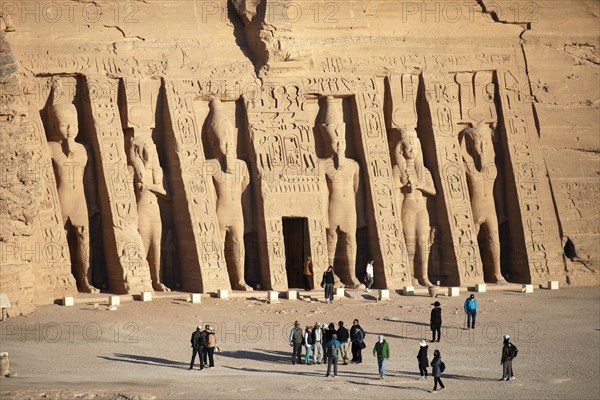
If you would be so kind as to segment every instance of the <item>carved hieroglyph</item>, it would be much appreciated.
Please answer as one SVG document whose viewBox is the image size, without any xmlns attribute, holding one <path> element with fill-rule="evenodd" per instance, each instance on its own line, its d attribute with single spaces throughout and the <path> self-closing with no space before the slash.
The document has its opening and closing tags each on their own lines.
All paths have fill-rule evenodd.
<svg viewBox="0 0 600 400">
<path fill-rule="evenodd" d="M 245 161 L 237 159 L 234 135 L 234 129 L 225 112 L 219 99 L 212 99 L 210 103 L 210 112 L 207 122 L 208 139 L 219 154 L 217 159 L 206 161 L 207 179 L 211 177 L 216 197 L 216 212 L 219 225 L 221 245 L 224 249 L 229 249 L 226 259 L 232 290 L 253 290 L 245 282 L 244 276 L 245 268 L 244 223 L 242 204 L 242 197 L 249 184 L 249 174 Z"/>
<path fill-rule="evenodd" d="M 442 76 L 437 76 L 430 74 L 424 74 L 424 81 L 427 104 L 430 111 L 439 180 L 439 191 L 444 201 L 449 223 L 449 237 L 445 238 L 443 245 L 446 252 L 446 269 L 456 266 L 458 276 L 452 279 L 454 284 L 468 284 L 483 283 L 482 264 L 474 226 L 470 200 L 458 139 L 457 123 L 459 116 L 455 116 L 456 112 L 453 108 L 459 104 L 459 97 L 458 84 Z"/>
<path fill-rule="evenodd" d="M 231 288 L 221 237 L 211 186 L 209 170 L 213 169 L 211 163 L 206 164 L 201 137 L 202 123 L 195 118 L 193 99 L 196 95 L 188 91 L 183 81 L 165 81 L 165 87 L 167 107 L 166 120 L 170 162 L 172 174 L 171 185 L 173 193 L 174 215 L 178 240 L 181 283 L 184 290 L 207 292 Z"/>
<path fill-rule="evenodd" d="M 325 107 L 323 121 L 319 126 L 326 142 L 330 145 L 333 154 L 331 158 L 323 162 L 328 191 L 327 222 L 327 240 L 329 265 L 334 267 L 335 272 L 344 284 L 350 287 L 356 287 L 360 284 L 354 273 L 356 261 L 357 244 L 356 239 L 357 219 L 356 202 L 355 198 L 358 191 L 360 172 L 359 164 L 355 161 L 346 157 L 346 125 L 343 121 L 341 100 L 336 100 L 331 96 L 327 96 L 324 103 Z M 342 265 L 336 268 L 334 264 L 335 253 L 340 239 L 345 256 Z"/>
<path fill-rule="evenodd" d="M 162 224 L 158 199 L 162 198 L 169 199 L 163 184 L 163 172 L 159 162 L 157 150 L 152 138 L 155 122 L 155 107 L 160 81 L 154 80 L 137 80 L 124 79 L 125 93 L 127 97 L 126 146 L 128 162 L 133 178 L 133 184 L 136 197 L 138 217 L 138 230 L 142 239 L 154 290 L 161 291 L 171 291 L 161 282 L 161 254 Z"/>
<path fill-rule="evenodd" d="M 327 267 L 327 249 L 323 219 L 321 194 L 326 188 L 320 173 L 312 130 L 313 126 L 309 120 L 305 107 L 305 90 L 301 81 L 287 79 L 282 81 L 274 80 L 265 82 L 262 91 L 254 98 L 244 97 L 252 148 L 251 157 L 253 176 L 256 176 L 256 198 L 259 241 L 259 249 L 261 260 L 261 273 L 263 284 L 268 288 L 283 290 L 288 288 L 282 220 L 283 217 L 301 217 L 307 219 L 310 245 L 310 255 L 313 261 L 314 274 L 318 279 Z M 302 275 L 302 264 L 297 268 L 298 274 Z"/>
<path fill-rule="evenodd" d="M 74 229 L 77 243 L 76 249 L 77 253 L 75 271 L 75 277 L 79 291 L 90 293 L 95 293 L 100 291 L 91 285 L 90 252 L 90 238 L 88 212 L 88 204 L 86 200 L 84 183 L 94 190 L 89 190 L 90 195 L 91 215 L 97 214 L 95 181 L 93 177 L 92 166 L 88 165 L 89 151 L 85 146 L 75 141 L 79 131 L 77 110 L 73 104 L 69 103 L 63 104 L 53 104 L 50 109 L 50 126 L 57 140 L 48 141 L 48 147 L 56 180 L 58 196 L 63 222 L 65 229 Z"/>
<path fill-rule="evenodd" d="M 104 250 L 107 263 L 107 271 L 110 291 L 118 293 L 139 292 L 153 289 L 143 243 L 138 230 L 138 216 L 135 196 L 127 166 L 127 159 L 125 154 L 123 132 L 116 97 L 118 81 L 104 78 L 86 77 L 88 99 L 90 103 L 94 128 L 93 143 L 98 174 L 98 188 L 103 224 Z"/>
<path fill-rule="evenodd" d="M 431 241 L 430 239 L 432 234 L 427 206 L 427 196 L 435 196 L 436 192 L 431 175 L 423 163 L 423 156 L 420 142 L 417 136 L 416 130 L 409 128 L 401 128 L 400 133 L 400 140 L 395 149 L 396 166 L 394 166 L 394 177 L 397 196 L 400 201 L 402 225 L 409 261 L 415 264 L 415 271 L 414 275 L 420 285 L 431 286 L 428 276 L 428 264 Z"/>
</svg>

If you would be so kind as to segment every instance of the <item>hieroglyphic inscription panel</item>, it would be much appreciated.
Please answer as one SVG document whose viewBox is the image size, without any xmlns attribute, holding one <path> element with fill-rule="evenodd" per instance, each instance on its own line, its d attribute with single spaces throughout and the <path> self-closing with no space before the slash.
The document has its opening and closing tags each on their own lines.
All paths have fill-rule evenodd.
<svg viewBox="0 0 600 400">
<path fill-rule="evenodd" d="M 116 97 L 118 81 L 99 77 L 87 77 L 86 81 L 89 100 L 92 113 L 94 127 L 93 144 L 99 180 L 98 185 L 103 222 L 103 231 L 109 286 L 110 290 L 116 292 L 135 292 L 152 290 L 149 268 L 146 259 L 142 241 L 137 229 L 137 214 L 136 201 L 127 167 L 122 126 Z"/>
<path fill-rule="evenodd" d="M 182 261 L 186 263 L 181 270 L 183 289 L 207 292 L 231 288 L 216 212 L 212 191 L 206 178 L 214 164 L 206 164 L 201 137 L 202 124 L 197 121 L 194 111 L 193 99 L 196 95 L 188 82 L 178 81 L 166 81 L 165 86 L 166 97 L 174 147 L 174 162 L 180 174 L 178 181 L 173 184 L 173 195 L 174 209 Z"/>
<path fill-rule="evenodd" d="M 460 285 L 483 283 L 482 264 L 477 241 L 477 236 L 474 229 L 470 198 L 458 139 L 458 123 L 461 119 L 462 114 L 456 115 L 459 104 L 459 86 L 453 76 L 448 76 L 424 74 L 424 81 L 427 104 L 430 111 L 439 180 L 439 186 L 440 194 L 444 200 L 449 223 L 450 237 L 444 240 L 444 246 L 450 258 L 446 265 L 456 265 L 458 269 L 458 277 Z"/>
</svg>

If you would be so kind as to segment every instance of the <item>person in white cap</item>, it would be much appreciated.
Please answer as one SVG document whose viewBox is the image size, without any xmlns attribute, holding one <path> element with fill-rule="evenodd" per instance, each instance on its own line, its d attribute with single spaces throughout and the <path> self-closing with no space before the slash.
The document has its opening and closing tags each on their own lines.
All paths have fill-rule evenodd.
<svg viewBox="0 0 600 400">
<path fill-rule="evenodd" d="M 420 345 L 419 350 L 417 357 L 421 380 L 427 378 L 428 374 L 427 367 L 429 366 L 428 355 L 427 357 L 428 346 L 426 340 L 421 340 L 419 344 Z"/>
<path fill-rule="evenodd" d="M 500 380 L 508 381 L 510 379 L 515 379 L 513 372 L 512 365 L 512 361 L 517 355 L 518 350 L 515 345 L 511 343 L 509 335 L 504 335 L 501 363 L 503 367 L 503 375 Z"/>
</svg>

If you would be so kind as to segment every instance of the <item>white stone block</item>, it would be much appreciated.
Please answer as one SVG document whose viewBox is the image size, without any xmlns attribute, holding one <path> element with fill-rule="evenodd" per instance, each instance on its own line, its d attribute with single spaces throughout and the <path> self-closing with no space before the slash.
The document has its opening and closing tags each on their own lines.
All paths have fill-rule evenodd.
<svg viewBox="0 0 600 400">
<path fill-rule="evenodd" d="M 386 289 L 380 289 L 378 295 L 378 300 L 380 301 L 385 300 L 389 300 L 390 298 L 390 291 Z"/>
<path fill-rule="evenodd" d="M 141 301 L 145 302 L 149 302 L 152 301 L 152 292 L 144 291 L 146 292 L 141 292 L 141 296 L 140 297 Z"/>
<path fill-rule="evenodd" d="M 342 298 L 345 297 L 345 289 L 343 288 L 335 288 L 335 296 L 338 297 Z"/>
<path fill-rule="evenodd" d="M 70 296 L 65 296 L 67 297 L 63 297 L 62 302 L 63 306 L 74 306 L 74 297 Z"/>
<path fill-rule="evenodd" d="M 298 291 L 296 290 L 288 290 L 286 294 L 287 299 L 290 300 L 297 300 L 298 298 Z"/>
<path fill-rule="evenodd" d="M 460 295 L 460 288 L 458 287 L 448 287 L 448 296 L 451 297 L 456 297 Z"/>
<path fill-rule="evenodd" d="M 194 304 L 197 304 L 201 303 L 201 294 L 199 293 L 191 293 L 190 296 L 190 302 Z"/>
<path fill-rule="evenodd" d="M 485 292 L 487 291 L 487 287 L 485 283 L 483 284 L 476 284 L 475 287 L 475 291 L 478 292 Z"/>
<path fill-rule="evenodd" d="M 533 293 L 534 289 L 534 286 L 531 284 L 525 284 L 523 285 L 522 286 L 522 293 Z"/>
<path fill-rule="evenodd" d="M 405 286 L 402 291 L 403 295 L 409 296 L 413 296 L 414 294 L 414 286 Z"/>
<path fill-rule="evenodd" d="M 268 302 L 271 303 L 279 302 L 279 292 L 277 291 L 268 291 L 267 296 L 268 294 Z"/>
<path fill-rule="evenodd" d="M 110 296 L 109 299 L 109 305 L 112 306 L 120 306 L 120 296 Z"/>
<path fill-rule="evenodd" d="M 547 289 L 552 290 L 558 290 L 559 288 L 559 282 L 557 281 L 548 281 L 547 284 Z"/>
<path fill-rule="evenodd" d="M 217 297 L 220 299 L 226 300 L 229 299 L 229 291 L 226 289 L 218 289 L 217 292 Z"/>
</svg>

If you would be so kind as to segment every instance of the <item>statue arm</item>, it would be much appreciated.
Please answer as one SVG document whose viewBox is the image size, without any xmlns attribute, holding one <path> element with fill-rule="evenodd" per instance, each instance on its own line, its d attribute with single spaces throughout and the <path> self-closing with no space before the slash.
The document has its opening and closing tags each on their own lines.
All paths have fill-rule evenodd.
<svg viewBox="0 0 600 400">
<path fill-rule="evenodd" d="M 423 185 L 419 185 L 418 188 L 423 194 L 431 196 L 435 196 L 436 195 L 436 191 L 431 174 L 426 168 L 425 170 L 424 183 Z"/>
<path fill-rule="evenodd" d="M 152 184 L 149 188 L 154 194 L 165 199 L 169 199 L 163 184 L 163 172 L 157 160 L 152 166 L 152 174 L 153 180 Z"/>
</svg>

